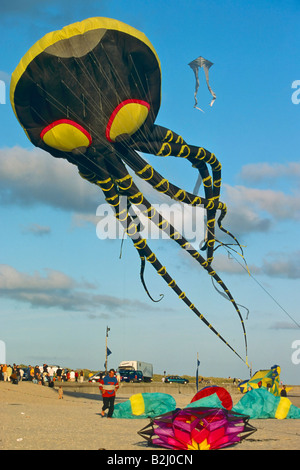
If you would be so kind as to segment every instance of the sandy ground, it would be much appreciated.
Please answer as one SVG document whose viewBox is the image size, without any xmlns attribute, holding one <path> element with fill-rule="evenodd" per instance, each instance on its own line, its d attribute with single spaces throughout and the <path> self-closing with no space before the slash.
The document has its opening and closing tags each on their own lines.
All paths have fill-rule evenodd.
<svg viewBox="0 0 300 470">
<path fill-rule="evenodd" d="M 100 414 L 102 403 L 100 396 L 84 394 L 79 395 L 64 393 L 64 398 L 59 400 L 57 391 L 49 388 L 25 382 L 16 385 L 0 382 L 0 450 L 120 450 L 145 451 L 154 450 L 136 433 L 149 423 L 149 419 L 135 419 L 131 420 L 102 418 Z M 231 450 L 300 450 L 300 420 L 270 420 L 251 420 L 250 423 L 257 428 L 256 432 L 236 446 Z M 187 405 L 191 401 L 192 395 L 182 394 L 174 396 L 177 406 L 181 408 Z M 300 387 L 291 391 L 289 397 L 295 406 L 300 407 Z M 121 390 L 116 402 L 123 401 L 130 397 L 121 396 Z M 232 397 L 235 404 L 242 396 L 238 394 Z"/>
</svg>

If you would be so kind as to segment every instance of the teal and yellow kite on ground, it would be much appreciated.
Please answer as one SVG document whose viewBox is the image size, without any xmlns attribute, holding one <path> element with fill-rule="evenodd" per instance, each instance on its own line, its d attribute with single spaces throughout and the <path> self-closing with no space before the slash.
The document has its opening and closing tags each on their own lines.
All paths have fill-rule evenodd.
<svg viewBox="0 0 300 470">
<path fill-rule="evenodd" d="M 286 397 L 275 396 L 264 388 L 249 390 L 233 408 L 233 411 L 249 416 L 252 419 L 267 419 L 271 418 L 280 419 L 300 419 L 300 409 L 291 403 L 292 402 Z"/>
<path fill-rule="evenodd" d="M 152 418 L 170 411 L 175 410 L 176 406 L 176 401 L 171 395 L 163 393 L 139 393 L 131 396 L 129 400 L 116 404 L 114 408 L 113 418 L 135 419 L 146 418 Z"/>
</svg>

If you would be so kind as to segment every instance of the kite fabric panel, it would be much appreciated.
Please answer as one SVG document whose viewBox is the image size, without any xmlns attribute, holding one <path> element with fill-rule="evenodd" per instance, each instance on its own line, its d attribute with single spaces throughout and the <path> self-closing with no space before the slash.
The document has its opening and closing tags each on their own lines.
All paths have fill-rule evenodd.
<svg viewBox="0 0 300 470">
<path fill-rule="evenodd" d="M 182 410 L 176 410 L 152 419 L 149 424 L 139 431 L 139 435 L 148 441 L 147 444 L 175 450 L 212 450 L 224 448 L 236 444 L 257 430 L 249 424 L 248 417 L 224 409 L 197 407 L 199 408 L 186 408 Z"/>
<path fill-rule="evenodd" d="M 276 397 L 265 389 L 261 388 L 251 390 L 245 394 L 237 404 L 232 408 L 235 412 L 247 415 L 252 419 L 266 419 L 270 418 L 283 419 L 300 419 L 300 409 L 294 405 L 292 403 L 287 397 Z"/>
<path fill-rule="evenodd" d="M 228 410 L 231 410 L 233 406 L 232 398 L 230 394 L 224 387 L 216 386 L 208 386 L 198 391 L 191 401 L 190 406 L 195 406 L 195 402 L 199 406 L 222 407 Z M 213 405 L 215 402 L 216 406 Z M 205 404 L 203 403 L 205 399 Z M 219 406 L 218 405 L 219 402 Z"/>
<path fill-rule="evenodd" d="M 207 86 L 213 98 L 210 104 L 211 107 L 213 105 L 215 100 L 216 100 L 216 95 L 214 92 L 211 88 L 209 82 L 209 70 L 213 63 L 208 60 L 207 60 L 200 56 L 201 57 L 199 57 L 188 64 L 192 69 L 194 72 L 196 81 L 194 97 L 195 101 L 194 107 L 202 111 L 202 109 L 197 106 L 198 102 L 197 97 L 198 90 L 200 85 L 199 76 L 199 68 L 203 68 L 205 74 Z"/>
<path fill-rule="evenodd" d="M 94 17 L 69 25 L 58 31 L 50 32 L 34 44 L 21 60 L 12 75 L 10 91 L 10 99 L 13 110 L 31 143 L 57 158 L 62 158 L 77 166 L 80 176 L 102 190 L 106 201 L 113 209 L 117 220 L 137 251 L 141 264 L 140 279 L 147 295 L 154 301 L 145 283 L 144 274 L 146 262 L 150 264 L 166 284 L 191 311 L 241 360 L 249 367 L 246 328 L 239 307 L 228 288 L 213 268 L 214 251 L 225 243 L 218 240 L 216 234 L 216 226 L 237 245 L 243 259 L 243 250 L 237 239 L 221 224 L 227 213 L 226 203 L 220 201 L 221 187 L 221 164 L 213 153 L 203 147 L 188 144 L 181 136 L 170 129 L 156 124 L 156 120 L 161 102 L 161 68 L 158 56 L 152 44 L 143 33 L 126 24 L 114 19 Z M 139 211 L 199 264 L 218 285 L 235 310 L 241 323 L 245 354 L 239 354 L 189 298 L 149 246 L 140 229 Z M 165 197 L 195 207 L 203 207 L 206 214 L 206 241 L 200 252 L 148 201 L 129 172 L 128 167 L 134 172 L 138 179 L 144 181 Z M 139 153 L 153 154 L 158 158 L 176 157 L 184 159 L 193 166 L 203 181 L 204 193 L 201 197 L 177 186 L 158 173 Z M 208 69 L 212 64 L 207 61 L 199 61 L 208 77 Z"/>
<path fill-rule="evenodd" d="M 200 407 L 209 408 L 224 408 L 220 399 L 217 395 L 218 394 L 211 394 L 213 395 L 206 396 L 190 403 L 184 408 L 196 408 Z"/>
<path fill-rule="evenodd" d="M 176 409 L 176 401 L 171 395 L 163 393 L 140 393 L 131 396 L 130 399 L 124 402 L 116 404 L 114 409 L 113 418 L 123 418 L 127 419 L 146 418 L 151 418 L 165 413 Z"/>
<path fill-rule="evenodd" d="M 270 369 L 264 370 L 260 370 L 255 373 L 250 380 L 243 381 L 238 387 L 241 392 L 245 393 L 249 390 L 254 389 L 258 389 L 260 386 L 268 389 L 274 396 L 280 396 L 280 376 L 281 368 L 277 365 L 273 365 Z"/>
</svg>

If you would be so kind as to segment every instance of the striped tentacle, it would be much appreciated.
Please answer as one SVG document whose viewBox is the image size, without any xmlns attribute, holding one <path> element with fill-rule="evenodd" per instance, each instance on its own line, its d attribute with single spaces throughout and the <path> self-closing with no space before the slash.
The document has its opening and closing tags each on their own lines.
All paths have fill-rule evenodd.
<svg viewBox="0 0 300 470">
<path fill-rule="evenodd" d="M 123 156 L 124 161 L 134 170 L 137 176 L 146 181 L 156 190 L 161 193 L 163 193 L 175 200 L 194 206 L 202 206 L 207 210 L 208 239 L 207 238 L 208 254 L 208 263 L 210 264 L 213 259 L 213 253 L 215 241 L 214 235 L 215 217 L 210 214 L 216 214 L 216 210 L 220 210 L 222 214 L 226 215 L 226 205 L 217 199 L 211 198 L 209 199 L 197 196 L 185 190 L 180 188 L 161 176 L 151 165 L 147 163 L 133 150 L 128 150 L 128 154 Z M 204 182 L 208 192 L 210 186 L 211 177 L 209 176 Z"/>
<path fill-rule="evenodd" d="M 219 200 L 220 196 L 221 182 L 221 164 L 214 154 L 203 148 L 189 145 L 184 141 L 182 137 L 170 130 L 159 126 L 155 126 L 152 140 L 148 141 L 145 145 L 141 142 L 135 143 L 135 148 L 150 153 L 163 157 L 170 156 L 185 158 L 192 163 L 192 166 L 198 169 L 202 179 L 206 198 L 201 201 L 207 201 L 207 204 L 202 206 L 207 210 L 207 239 L 206 243 L 207 251 L 207 260 L 210 265 L 213 260 L 213 253 L 216 241 L 215 236 L 216 214 L 217 209 L 221 211 L 220 215 L 217 221 L 220 230 L 229 235 L 239 247 L 241 251 L 241 256 L 246 264 L 242 247 L 236 237 L 222 226 L 221 222 L 227 214 L 227 206 Z M 212 178 L 208 171 L 207 164 L 211 166 L 212 174 Z M 182 202 L 189 202 L 185 200 Z"/>
<path fill-rule="evenodd" d="M 184 141 L 182 137 L 168 129 L 159 126 L 155 126 L 154 135 L 156 137 L 144 144 L 140 142 L 134 148 L 162 157 L 173 156 L 181 158 L 185 158 L 191 162 L 193 167 L 197 168 L 201 176 L 205 193 L 203 200 L 208 202 L 204 207 L 207 213 L 207 239 L 206 243 L 207 253 L 207 260 L 210 264 L 213 259 L 213 254 L 215 242 L 214 234 L 215 228 L 215 218 L 216 210 L 219 209 L 219 200 L 221 181 L 221 165 L 213 154 L 202 148 L 198 148 L 194 156 L 191 151 L 191 147 Z M 209 173 L 206 163 L 210 164 L 212 168 L 213 179 Z M 222 207 L 225 206 L 222 202 Z"/>
<path fill-rule="evenodd" d="M 245 344 L 246 354 L 247 356 L 247 337 L 243 318 L 237 303 L 236 302 L 231 293 L 225 284 L 208 262 L 188 241 L 182 234 L 177 231 L 175 227 L 158 212 L 144 196 L 134 183 L 131 176 L 127 174 L 120 179 L 116 179 L 116 184 L 121 187 L 122 191 L 125 191 L 128 196 L 131 203 L 135 206 L 142 206 L 142 213 L 156 225 L 159 229 L 165 233 L 191 255 L 208 273 L 219 285 L 223 290 L 234 307 L 240 319 L 243 331 Z"/>
<path fill-rule="evenodd" d="M 206 209 L 207 213 L 207 239 L 206 243 L 207 251 L 207 260 L 210 265 L 213 260 L 213 254 L 215 243 L 215 222 L 216 210 L 219 209 L 219 203 L 221 183 L 221 164 L 214 154 L 203 148 L 188 145 L 181 136 L 166 128 L 162 145 L 157 154 L 159 156 L 172 155 L 176 157 L 185 158 L 192 163 L 193 167 L 197 168 L 201 176 L 204 188 L 205 196 L 211 203 Z M 212 168 L 212 177 L 210 174 L 207 167 L 207 163 Z M 223 203 L 224 209 L 221 215 L 225 216 L 226 207 Z"/>
<path fill-rule="evenodd" d="M 216 220 L 215 221 L 216 210 L 220 208 L 222 204 L 222 211 L 217 221 L 219 229 L 231 237 L 239 247 L 241 251 L 240 255 L 243 259 L 247 268 L 247 264 L 243 253 L 243 249 L 238 240 L 233 234 L 222 226 L 222 221 L 225 217 L 227 213 L 227 206 L 219 202 L 221 185 L 221 164 L 214 154 L 203 148 L 189 145 L 184 142 L 181 137 L 171 131 L 167 130 L 164 138 L 170 147 L 168 149 L 163 143 L 158 155 L 162 152 L 166 152 L 171 155 L 180 156 L 190 161 L 194 167 L 198 168 L 201 175 L 205 192 L 206 198 L 211 201 L 219 203 L 212 206 L 207 208 L 207 226 L 208 230 L 207 245 L 207 261 L 210 263 L 214 260 L 212 255 L 216 241 L 214 237 Z M 213 178 L 209 175 L 206 164 L 211 166 Z"/>
<path fill-rule="evenodd" d="M 126 174 L 118 179 L 112 177 L 107 171 L 101 168 L 101 180 L 99 177 L 100 169 L 91 164 L 92 170 L 83 170 L 79 171 L 80 176 L 90 182 L 95 184 L 101 188 L 105 196 L 106 201 L 114 208 L 116 218 L 124 228 L 126 232 L 133 242 L 136 249 L 138 250 L 140 258 L 149 261 L 160 276 L 161 276 L 178 296 L 225 344 L 248 366 L 246 331 L 245 333 L 244 323 L 238 307 L 226 286 L 212 268 L 208 265 L 206 260 L 195 250 L 192 254 L 196 260 L 204 262 L 203 266 L 223 289 L 239 314 L 244 332 L 246 351 L 246 362 L 234 349 L 211 325 L 184 293 L 168 273 L 163 265 L 158 260 L 147 244 L 146 240 L 141 237 L 138 231 L 138 223 L 132 219 L 128 211 L 128 207 L 122 207 L 116 185 L 116 180 L 120 189 L 127 192 L 131 189 L 137 192 L 131 195 L 131 203 L 135 199 L 136 203 L 139 196 L 141 204 L 141 194 L 138 189 L 134 184 L 130 175 Z M 174 228 L 174 240 L 179 241 L 183 238 L 175 236 L 176 232 Z M 189 243 L 183 239 L 183 243 Z M 148 210 L 151 206 L 149 202 Z M 145 197 L 142 201 L 145 202 Z"/>
<path fill-rule="evenodd" d="M 170 276 L 166 269 L 157 258 L 148 245 L 146 240 L 140 236 L 138 229 L 138 225 L 131 217 L 127 208 L 122 207 L 116 184 L 112 178 L 105 172 L 103 179 L 94 173 L 85 171 L 79 174 L 84 178 L 100 187 L 104 193 L 106 201 L 114 208 L 117 220 L 121 223 L 130 239 L 133 241 L 134 245 L 138 252 L 141 259 L 147 260 L 168 285 L 177 295 L 197 316 L 235 355 L 245 363 L 247 364 L 247 356 L 245 361 L 236 351 L 220 334 L 201 313 L 190 300 L 177 284 L 175 280 Z M 126 178 L 123 182 L 127 180 L 130 180 Z"/>
</svg>

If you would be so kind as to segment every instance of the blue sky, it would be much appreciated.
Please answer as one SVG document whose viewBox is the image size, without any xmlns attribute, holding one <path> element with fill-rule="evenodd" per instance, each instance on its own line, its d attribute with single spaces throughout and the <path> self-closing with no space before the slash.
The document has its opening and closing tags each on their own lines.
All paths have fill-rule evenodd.
<svg viewBox="0 0 300 470">
<path fill-rule="evenodd" d="M 51 2 L 31 0 L 9 2 L 1 6 L 1 26 L 2 42 L 0 78 L 6 85 L 6 103 L 0 104 L 0 218 L 1 222 L 0 295 L 1 322 L 0 339 L 6 343 L 7 362 L 42 363 L 57 363 L 65 366 L 101 369 L 104 361 L 106 325 L 110 327 L 109 347 L 112 352 L 108 364 L 116 367 L 120 361 L 135 359 L 152 362 L 156 373 L 194 374 L 198 352 L 203 375 L 248 378 L 248 369 L 175 295 L 148 264 L 146 271 L 147 285 L 153 297 L 165 294 L 161 302 L 153 303 L 147 296 L 139 280 L 139 260 L 131 241 L 125 239 L 120 260 L 121 239 L 99 240 L 96 230 L 101 218 L 96 216 L 97 207 L 104 201 L 100 190 L 81 179 L 74 168 L 33 147 L 15 118 L 9 102 L 9 82 L 11 74 L 27 50 L 46 33 L 92 16 L 102 16 L 118 19 L 144 32 L 156 49 L 162 68 L 162 103 L 156 122 L 181 134 L 188 143 L 205 147 L 216 154 L 222 165 L 221 200 L 227 204 L 229 212 L 223 224 L 242 242 L 252 277 L 239 265 L 239 256 L 229 257 L 226 250 L 216 251 L 215 268 L 238 302 L 249 309 L 246 325 L 249 348 L 249 359 L 254 370 L 281 364 L 283 381 L 300 384 L 300 366 L 292 361 L 292 344 L 300 338 L 299 288 L 300 270 L 300 182 L 299 143 L 300 119 L 299 89 L 300 71 L 298 58 L 300 5 L 298 1 L 255 0 L 248 4 L 242 1 L 135 0 Z M 232 305 L 216 292 L 207 273 L 169 240 L 149 240 L 150 246 L 203 314 L 243 357 L 244 353 L 242 328 Z M 155 168 L 172 182 L 192 192 L 197 178 L 196 171 L 183 161 L 146 156 Z M 198 101 L 203 113 L 194 108 L 194 75 L 188 63 L 200 55 L 215 63 L 210 70 L 210 84 L 217 96 L 213 108 L 209 106 L 211 98 L 201 71 Z M 161 203 L 161 199 L 138 182 L 152 202 Z"/>
</svg>

